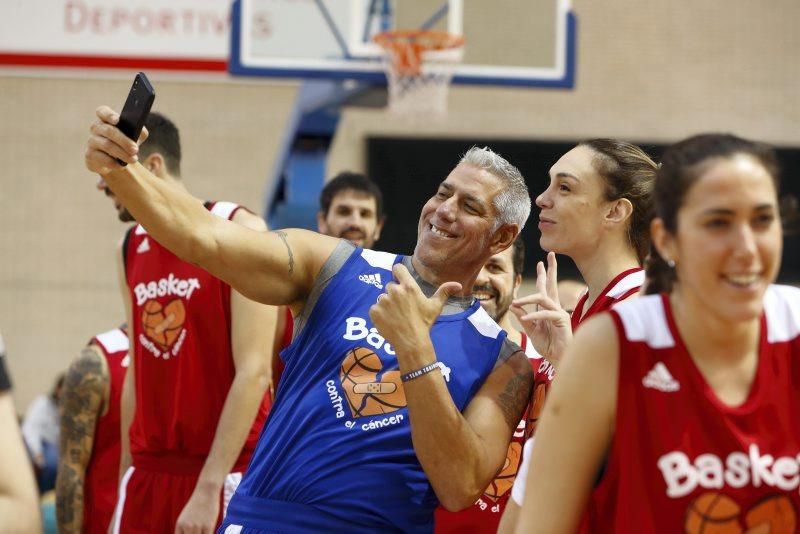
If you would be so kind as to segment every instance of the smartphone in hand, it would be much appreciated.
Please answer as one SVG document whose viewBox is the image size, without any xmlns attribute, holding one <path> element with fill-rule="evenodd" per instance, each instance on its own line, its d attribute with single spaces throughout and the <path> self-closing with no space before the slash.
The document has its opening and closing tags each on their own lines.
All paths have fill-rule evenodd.
<svg viewBox="0 0 800 534">
<path fill-rule="evenodd" d="M 125 103 L 120 114 L 120 118 L 117 126 L 126 136 L 135 141 L 139 138 L 155 98 L 155 92 L 150 82 L 147 77 L 143 72 L 139 72 L 135 77 Z M 125 165 L 125 162 L 118 160 L 121 165 Z"/>
</svg>

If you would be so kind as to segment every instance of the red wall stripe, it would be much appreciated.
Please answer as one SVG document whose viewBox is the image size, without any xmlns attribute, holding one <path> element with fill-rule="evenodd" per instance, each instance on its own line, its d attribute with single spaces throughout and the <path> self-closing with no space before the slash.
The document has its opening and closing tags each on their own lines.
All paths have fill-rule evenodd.
<svg viewBox="0 0 800 534">
<path fill-rule="evenodd" d="M 142 57 L 111 57 L 95 56 L 61 55 L 16 54 L 0 53 L 0 66 L 61 67 L 115 68 L 124 69 L 154 69 L 184 71 L 227 71 L 227 61 L 210 59 L 164 58 Z"/>
</svg>

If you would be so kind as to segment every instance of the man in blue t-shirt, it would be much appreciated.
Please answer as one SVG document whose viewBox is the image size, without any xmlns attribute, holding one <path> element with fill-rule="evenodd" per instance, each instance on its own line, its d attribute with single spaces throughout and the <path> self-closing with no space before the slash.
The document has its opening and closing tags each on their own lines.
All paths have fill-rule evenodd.
<svg viewBox="0 0 800 534">
<path fill-rule="evenodd" d="M 279 394 L 249 470 L 232 502 L 223 529 L 227 532 L 309 532 L 347 528 L 350 532 L 387 531 L 431 531 L 436 500 L 453 511 L 472 505 L 502 466 L 510 439 L 529 397 L 532 373 L 527 359 L 471 297 L 472 286 L 487 259 L 512 244 L 530 214 L 530 198 L 520 171 L 489 149 L 471 148 L 422 208 L 414 256 L 406 257 L 356 248 L 341 240 L 300 229 L 256 233 L 211 216 L 196 199 L 155 179 L 137 160 L 138 145 L 115 128 L 119 115 L 106 106 L 98 109 L 85 157 L 88 170 L 100 173 L 117 198 L 158 241 L 185 260 L 196 263 L 252 299 L 268 304 L 289 306 L 297 320 L 295 340 L 286 352 L 285 386 Z M 129 164 L 122 168 L 115 157 Z"/>
</svg>

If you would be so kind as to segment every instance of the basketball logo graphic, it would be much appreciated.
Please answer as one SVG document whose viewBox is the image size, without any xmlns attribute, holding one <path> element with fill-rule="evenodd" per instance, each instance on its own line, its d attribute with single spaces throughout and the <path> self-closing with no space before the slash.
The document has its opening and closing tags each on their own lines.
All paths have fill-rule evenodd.
<svg viewBox="0 0 800 534">
<path fill-rule="evenodd" d="M 384 365 L 378 355 L 368 348 L 358 347 L 348 351 L 342 363 L 340 370 L 340 379 L 353 417 L 359 417 L 390 413 L 406 407 L 406 399 L 398 370 L 390 370 L 382 373 Z"/>
<path fill-rule="evenodd" d="M 701 495 L 692 502 L 687 510 L 685 528 L 687 534 L 713 533 L 718 534 L 740 534 L 744 531 L 739 524 L 740 507 L 732 498 L 720 493 L 709 492 Z"/>
<path fill-rule="evenodd" d="M 164 306 L 160 303 L 154 300 L 147 301 L 144 305 L 142 313 L 142 323 L 145 334 L 152 340 L 158 344 L 164 351 L 173 345 L 178 337 L 184 324 L 186 315 L 183 300 L 177 299 L 171 301 Z"/>
<path fill-rule="evenodd" d="M 797 514 L 791 499 L 785 495 L 771 495 L 751 507 L 751 508 L 745 515 L 745 522 L 748 528 L 747 534 L 753 534 L 757 532 L 782 533 L 792 533 L 796 532 L 797 522 Z"/>
<path fill-rule="evenodd" d="M 547 385 L 543 383 L 539 383 L 535 388 L 531 396 L 531 403 L 528 415 L 526 433 L 526 438 L 530 438 L 534 434 L 538 420 L 541 415 L 546 397 Z"/>
<path fill-rule="evenodd" d="M 506 460 L 502 469 L 497 476 L 492 482 L 485 492 L 485 495 L 495 501 L 507 494 L 512 487 L 518 471 L 521 462 L 522 446 L 519 442 L 512 442 L 509 447 Z"/>
</svg>

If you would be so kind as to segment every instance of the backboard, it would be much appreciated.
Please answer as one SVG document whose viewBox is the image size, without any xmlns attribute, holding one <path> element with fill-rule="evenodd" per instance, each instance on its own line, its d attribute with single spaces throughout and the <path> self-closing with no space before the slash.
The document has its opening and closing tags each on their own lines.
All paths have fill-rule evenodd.
<svg viewBox="0 0 800 534">
<path fill-rule="evenodd" d="M 233 75 L 325 79 L 351 79 L 385 84 L 381 49 L 370 40 L 377 32 L 393 29 L 437 29 L 465 35 L 466 43 L 463 62 L 456 70 L 453 83 L 464 84 L 572 88 L 574 83 L 577 24 L 569 0 L 432 0 L 235 0 L 232 11 L 231 54 L 229 70 Z"/>
</svg>

